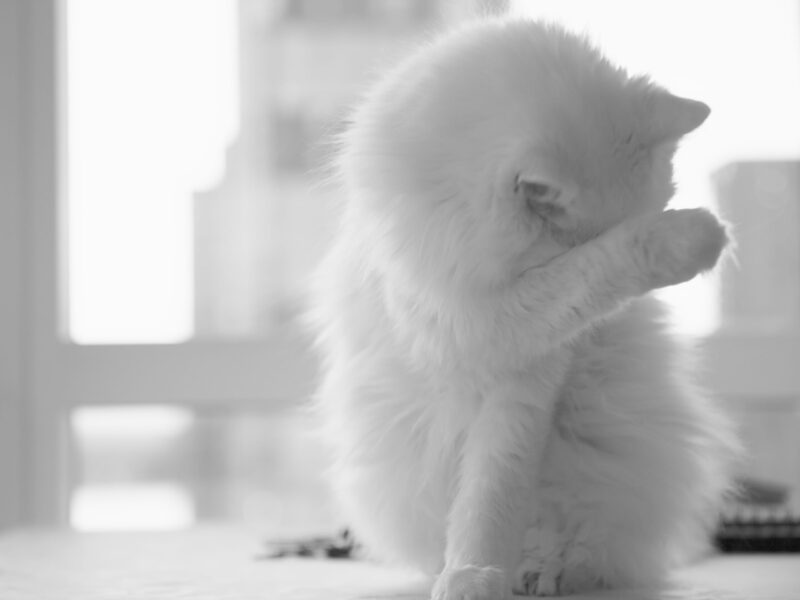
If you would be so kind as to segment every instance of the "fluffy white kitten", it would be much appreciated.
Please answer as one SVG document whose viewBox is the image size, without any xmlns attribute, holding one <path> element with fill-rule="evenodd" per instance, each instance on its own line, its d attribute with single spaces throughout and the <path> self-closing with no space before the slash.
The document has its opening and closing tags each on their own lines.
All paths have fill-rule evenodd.
<svg viewBox="0 0 800 600">
<path fill-rule="evenodd" d="M 702 103 L 674 97 L 644 78 L 632 78 L 609 63 L 587 42 L 556 27 L 522 20 L 488 20 L 463 27 L 431 43 L 390 73 L 366 96 L 342 142 L 341 169 L 348 195 L 337 240 L 319 273 L 315 315 L 325 363 L 318 401 L 336 446 L 335 485 L 355 535 L 378 555 L 416 565 L 437 576 L 432 595 L 439 600 L 505 598 L 512 590 L 535 595 L 572 592 L 594 587 L 653 583 L 705 533 L 703 522 L 728 483 L 729 455 L 735 444 L 728 424 L 694 383 L 686 351 L 664 330 L 661 307 L 649 291 L 685 281 L 714 266 L 726 242 L 725 230 L 707 210 L 663 210 L 673 193 L 671 160 L 680 137 L 702 124 L 710 109 Z"/>
</svg>

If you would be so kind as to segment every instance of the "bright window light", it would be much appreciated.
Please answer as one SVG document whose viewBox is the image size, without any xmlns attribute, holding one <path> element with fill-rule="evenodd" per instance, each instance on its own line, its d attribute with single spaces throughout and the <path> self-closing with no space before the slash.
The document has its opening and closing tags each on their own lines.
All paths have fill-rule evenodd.
<svg viewBox="0 0 800 600">
<path fill-rule="evenodd" d="M 78 439 L 88 439 L 110 437 L 115 439 L 133 437 L 140 437 L 153 440 L 176 437 L 189 431 L 194 422 L 194 414 L 189 409 L 178 406 L 160 405 L 141 405 L 139 406 L 120 406 L 78 407 L 72 413 L 72 428 Z"/>
<path fill-rule="evenodd" d="M 170 459 L 180 464 L 181 449 L 192 435 L 196 421 L 196 414 L 188 408 L 168 405 L 145 405 L 141 406 L 89 406 L 75 408 L 71 414 L 71 430 L 76 459 L 73 471 L 76 480 L 70 496 L 70 523 L 75 529 L 85 531 L 173 530 L 190 526 L 195 520 L 194 496 L 180 468 L 170 464 Z"/>
<path fill-rule="evenodd" d="M 67 128 L 68 330 L 72 340 L 79 343 L 166 343 L 183 341 L 193 334 L 193 195 L 215 183 L 222 176 L 226 149 L 238 130 L 237 1 L 226 0 L 67 0 L 66 124 Z"/>
<path fill-rule="evenodd" d="M 73 491 L 70 507 L 70 524 L 76 531 L 167 531 L 187 528 L 195 522 L 195 514 L 192 496 L 185 487 L 169 484 L 144 484 L 126 485 L 116 484 L 114 485 L 82 485 Z"/>
</svg>

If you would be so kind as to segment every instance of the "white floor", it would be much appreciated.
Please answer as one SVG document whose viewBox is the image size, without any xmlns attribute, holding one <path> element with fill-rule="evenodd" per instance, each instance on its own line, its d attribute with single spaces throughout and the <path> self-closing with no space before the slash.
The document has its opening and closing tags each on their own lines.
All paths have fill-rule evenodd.
<svg viewBox="0 0 800 600">
<path fill-rule="evenodd" d="M 300 559 L 256 560 L 262 538 L 256 533 L 219 527 L 172 534 L 82 534 L 41 531 L 19 531 L 0 535 L 0 600 L 401 600 L 423 600 L 427 598 L 424 582 L 411 573 L 362 562 Z M 618 592 L 580 597 L 625 600 L 800 600 L 800 555 L 718 557 L 678 573 L 674 584 L 667 589 Z"/>
</svg>

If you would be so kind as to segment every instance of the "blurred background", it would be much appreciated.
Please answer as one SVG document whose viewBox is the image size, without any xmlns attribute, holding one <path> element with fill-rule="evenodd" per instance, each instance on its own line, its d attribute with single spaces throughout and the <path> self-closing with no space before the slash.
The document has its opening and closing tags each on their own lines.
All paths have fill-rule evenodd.
<svg viewBox="0 0 800 600">
<path fill-rule="evenodd" d="M 308 278 L 332 234 L 338 190 L 322 183 L 330 142 L 365 87 L 406 49 L 477 9 L 549 18 L 592 36 L 612 60 L 636 73 L 646 73 L 678 95 L 701 99 L 713 107 L 710 120 L 684 143 L 677 158 L 675 207 L 708 206 L 730 221 L 737 235 L 737 256 L 719 273 L 667 291 L 676 330 L 706 347 L 705 381 L 739 416 L 751 454 L 745 470 L 794 490 L 800 482 L 800 1 L 592 0 L 89 0 L 38 1 L 7 15 L 0 39 L 20 51 L 0 55 L 0 122 L 8 125 L 3 150 L 0 335 L 0 527 L 25 522 L 56 524 L 80 530 L 173 530 L 208 521 L 243 521 L 271 531 L 330 531 L 337 523 L 324 482 L 325 451 L 318 444 L 305 407 L 317 373 L 300 322 Z"/>
</svg>

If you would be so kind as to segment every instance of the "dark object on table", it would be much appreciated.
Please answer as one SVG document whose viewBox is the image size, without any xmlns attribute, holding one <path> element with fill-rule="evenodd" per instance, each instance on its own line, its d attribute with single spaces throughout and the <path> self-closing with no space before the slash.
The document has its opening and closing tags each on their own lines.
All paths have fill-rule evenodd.
<svg viewBox="0 0 800 600">
<path fill-rule="evenodd" d="M 789 490 L 785 486 L 751 479 L 743 479 L 740 483 L 740 490 L 728 506 L 715 534 L 715 544 L 720 551 L 728 553 L 785 553 L 800 552 L 800 515 L 792 513 L 789 506 Z"/>
<path fill-rule="evenodd" d="M 270 541 L 266 543 L 268 547 L 266 553 L 257 557 L 259 559 L 273 559 L 291 557 L 302 557 L 328 559 L 356 559 L 359 546 L 348 529 L 344 529 L 338 534 L 334 536 Z"/>
<path fill-rule="evenodd" d="M 735 499 L 738 503 L 756 506 L 774 506 L 785 505 L 789 499 L 789 488 L 784 485 L 763 480 L 751 478 L 740 478 L 738 488 Z"/>
</svg>

